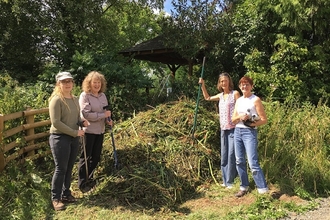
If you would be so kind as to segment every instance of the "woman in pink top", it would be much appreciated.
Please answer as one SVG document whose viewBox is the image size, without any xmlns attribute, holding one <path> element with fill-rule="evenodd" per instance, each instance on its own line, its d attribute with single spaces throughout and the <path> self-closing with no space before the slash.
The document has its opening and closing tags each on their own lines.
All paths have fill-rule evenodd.
<svg viewBox="0 0 330 220">
<path fill-rule="evenodd" d="M 79 100 L 79 104 L 81 109 L 82 117 L 90 123 L 88 127 L 84 127 L 85 135 L 86 139 L 85 146 L 87 161 L 85 161 L 85 156 L 83 151 L 80 157 L 78 168 L 79 167 L 78 185 L 80 189 L 83 193 L 87 192 L 92 189 L 95 183 L 93 180 L 95 170 L 100 160 L 101 156 L 105 130 L 105 125 L 108 124 L 112 125 L 112 121 L 107 120 L 111 117 L 111 112 L 102 108 L 108 105 L 107 97 L 104 93 L 106 89 L 106 81 L 104 75 L 96 71 L 91 71 L 85 78 L 82 85 L 83 92 L 80 95 Z M 86 163 L 87 163 L 88 177 L 86 171 Z M 88 184 L 87 185 L 87 180 L 90 180 Z"/>
<path fill-rule="evenodd" d="M 224 186 L 228 188 L 232 188 L 234 180 L 237 175 L 234 147 L 234 134 L 235 124 L 233 124 L 231 120 L 234 110 L 236 100 L 241 96 L 238 91 L 234 90 L 234 86 L 231 78 L 228 73 L 225 72 L 220 74 L 218 80 L 217 89 L 221 92 L 211 97 L 207 92 L 204 81 L 201 77 L 198 82 L 203 86 L 201 86 L 203 94 L 205 100 L 210 101 L 218 101 L 219 103 L 220 131 L 221 129 L 221 147 L 220 151 L 221 157 L 221 169 L 223 182 L 222 186 Z"/>
</svg>

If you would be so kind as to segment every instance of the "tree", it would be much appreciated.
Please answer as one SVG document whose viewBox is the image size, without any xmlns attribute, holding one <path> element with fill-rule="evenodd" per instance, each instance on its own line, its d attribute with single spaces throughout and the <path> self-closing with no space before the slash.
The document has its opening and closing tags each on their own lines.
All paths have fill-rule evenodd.
<svg viewBox="0 0 330 220">
<path fill-rule="evenodd" d="M 105 46 L 110 45 L 115 46 L 115 44 L 111 44 L 119 34 L 117 26 L 117 18 L 122 18 L 117 15 L 122 12 L 125 5 L 129 5 L 143 7 L 151 7 L 162 8 L 163 0 L 152 1 L 142 0 L 137 2 L 126 0 L 98 0 L 94 1 L 84 0 L 78 2 L 74 0 L 61 1 L 59 0 L 44 0 L 40 1 L 26 0 L 20 0 L 16 1 L 0 1 L 1 24 L 0 57 L 0 71 L 9 71 L 12 76 L 23 82 L 31 76 L 32 80 L 43 71 L 42 67 L 52 63 L 62 69 L 66 70 L 70 69 L 73 57 L 77 53 L 83 54 L 86 51 L 98 51 L 106 48 Z M 115 8 L 118 13 L 113 17 L 106 18 L 106 11 Z M 105 31 L 107 35 L 104 36 Z"/>
<path fill-rule="evenodd" d="M 41 7 L 39 3 L 35 1 L 29 1 L 21 0 L 19 1 L 0 1 L 0 67 L 0 71 L 9 71 L 10 75 L 21 82 L 25 81 L 30 77 L 36 77 L 42 68 L 42 60 L 44 59 L 42 54 L 41 47 L 42 43 L 46 40 L 42 33 L 42 29 L 39 24 L 42 23 L 42 18 L 39 12 L 41 11 Z"/>
<path fill-rule="evenodd" d="M 280 0 L 269 2 L 247 0 L 236 8 L 234 24 L 237 28 L 233 39 L 237 42 L 241 42 L 242 47 L 237 48 L 237 51 L 242 54 L 242 58 L 248 74 L 252 75 L 256 82 L 257 91 L 263 96 L 268 97 L 275 97 L 279 100 L 292 99 L 303 101 L 309 100 L 316 104 L 320 98 L 328 98 L 329 88 L 329 35 L 329 24 L 323 19 L 330 16 L 328 6 L 328 1 L 284 1 Z"/>
<path fill-rule="evenodd" d="M 192 62 L 197 59 L 201 63 L 203 56 L 206 56 L 206 60 L 205 77 L 213 81 L 217 79 L 219 74 L 224 71 L 228 72 L 236 76 L 242 70 L 235 62 L 234 46 L 230 38 L 233 29 L 231 20 L 232 18 L 233 8 L 237 1 L 188 1 L 180 0 L 173 3 L 174 10 L 171 16 L 164 19 L 162 27 L 163 33 L 166 37 L 169 46 L 174 46 L 176 50 L 186 58 Z"/>
</svg>

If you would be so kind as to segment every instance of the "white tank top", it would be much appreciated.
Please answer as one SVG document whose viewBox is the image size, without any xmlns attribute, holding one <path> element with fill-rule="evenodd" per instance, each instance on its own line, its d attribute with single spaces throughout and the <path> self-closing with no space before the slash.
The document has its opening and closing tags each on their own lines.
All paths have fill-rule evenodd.
<svg viewBox="0 0 330 220">
<path fill-rule="evenodd" d="M 256 95 L 252 94 L 251 96 L 246 98 L 242 96 L 241 97 L 237 99 L 236 104 L 236 110 L 239 115 L 244 114 L 249 114 L 250 111 L 250 114 L 257 114 L 257 112 L 254 103 L 258 97 Z M 243 122 L 240 121 L 237 125 L 236 123 L 236 127 L 241 128 L 251 128 L 249 127 L 244 125 Z M 255 128 L 256 130 L 256 127 Z"/>
</svg>

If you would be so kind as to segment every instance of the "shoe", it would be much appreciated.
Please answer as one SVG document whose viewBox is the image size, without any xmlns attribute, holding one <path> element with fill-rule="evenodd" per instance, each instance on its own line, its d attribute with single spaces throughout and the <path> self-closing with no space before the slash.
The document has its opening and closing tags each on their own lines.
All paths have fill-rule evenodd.
<svg viewBox="0 0 330 220">
<path fill-rule="evenodd" d="M 72 203 L 77 201 L 75 197 L 71 195 L 67 196 L 62 196 L 62 202 Z"/>
<path fill-rule="evenodd" d="M 226 186 L 223 182 L 221 185 L 222 187 L 226 187 Z"/>
<path fill-rule="evenodd" d="M 52 202 L 52 206 L 53 205 L 55 211 L 65 210 L 63 209 L 65 209 L 65 205 L 59 200 L 58 199 L 54 199 Z"/>
<path fill-rule="evenodd" d="M 84 193 L 85 193 L 89 192 L 92 188 L 93 187 L 87 186 L 82 186 L 84 187 L 80 187 L 81 192 Z"/>
<path fill-rule="evenodd" d="M 258 193 L 261 194 L 268 194 L 269 193 L 269 189 L 268 188 L 264 188 L 262 189 L 258 189 Z"/>
<path fill-rule="evenodd" d="M 237 197 L 242 197 L 247 194 L 247 190 L 240 190 L 239 192 L 234 195 Z"/>
<path fill-rule="evenodd" d="M 96 184 L 96 181 L 94 180 L 90 180 L 87 182 L 82 183 L 80 187 L 78 188 L 80 189 L 82 193 L 86 193 L 90 191 L 94 188 L 95 188 Z"/>
</svg>

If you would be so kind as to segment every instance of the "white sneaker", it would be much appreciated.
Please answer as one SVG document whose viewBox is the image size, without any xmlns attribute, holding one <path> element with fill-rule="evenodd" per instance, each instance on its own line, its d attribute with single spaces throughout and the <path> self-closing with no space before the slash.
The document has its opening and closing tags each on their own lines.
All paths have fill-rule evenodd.
<svg viewBox="0 0 330 220">
<path fill-rule="evenodd" d="M 269 189 L 267 188 L 263 188 L 261 189 L 257 189 L 259 194 L 265 194 L 269 192 Z"/>
</svg>

